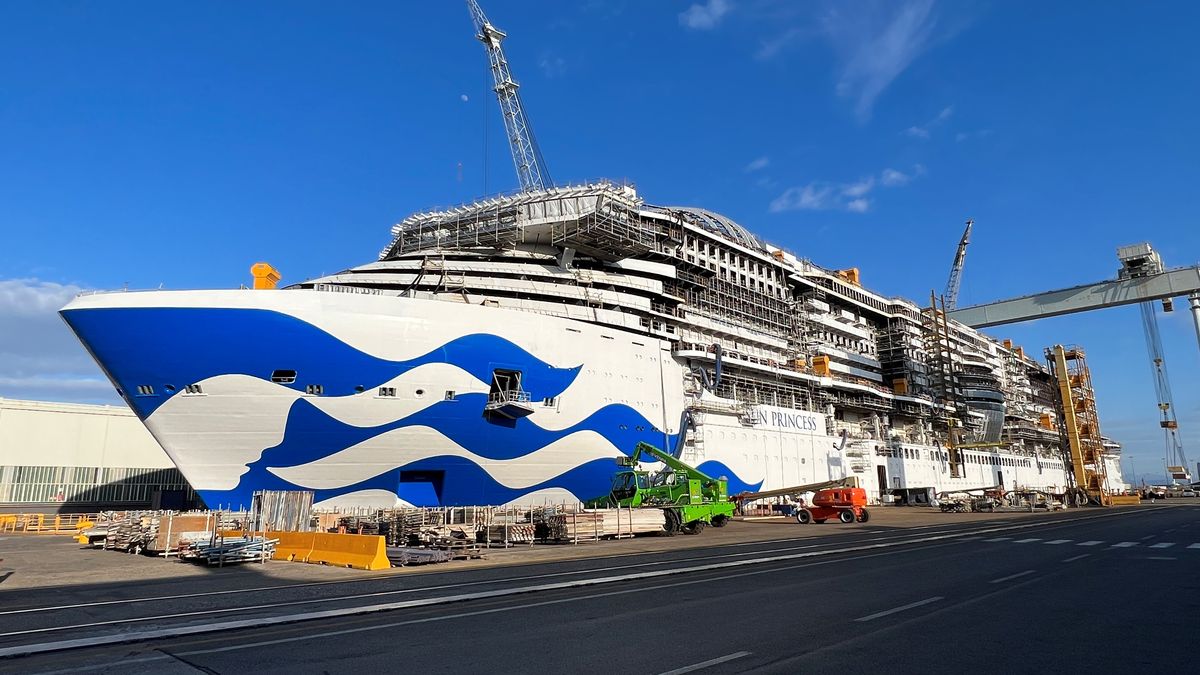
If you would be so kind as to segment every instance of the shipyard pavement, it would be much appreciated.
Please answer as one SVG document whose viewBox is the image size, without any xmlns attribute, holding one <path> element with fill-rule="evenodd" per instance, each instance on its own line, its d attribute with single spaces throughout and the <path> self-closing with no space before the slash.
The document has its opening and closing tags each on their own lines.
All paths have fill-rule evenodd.
<svg viewBox="0 0 1200 675">
<path fill-rule="evenodd" d="M 668 673 L 863 671 L 936 672 L 1148 668 L 1167 660 L 1184 660 L 1200 613 L 1200 507 L 1182 504 L 1046 514 L 1039 518 L 960 522 L 902 532 L 863 528 L 856 533 L 530 565 L 389 578 L 390 586 L 335 600 L 297 590 L 230 594 L 225 613 L 189 608 L 187 597 L 85 609 L 84 616 L 54 609 L 4 616 L 1 653 L 58 649 L 72 639 L 96 646 L 36 654 L 0 663 L 20 671 L 127 672 L 363 671 Z M 161 637 L 126 645 L 116 642 L 156 635 Z"/>
</svg>

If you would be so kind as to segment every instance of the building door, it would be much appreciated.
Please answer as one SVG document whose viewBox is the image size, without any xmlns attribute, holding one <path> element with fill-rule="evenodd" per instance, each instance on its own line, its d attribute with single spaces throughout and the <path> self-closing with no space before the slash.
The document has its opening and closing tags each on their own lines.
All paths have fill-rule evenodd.
<svg viewBox="0 0 1200 675">
<path fill-rule="evenodd" d="M 880 493 L 881 496 L 887 492 L 888 487 L 886 466 L 880 464 L 877 468 L 877 476 Z"/>
<path fill-rule="evenodd" d="M 996 470 L 997 480 L 997 485 L 1004 487 L 1004 478 L 1003 474 L 1001 470 Z"/>
</svg>

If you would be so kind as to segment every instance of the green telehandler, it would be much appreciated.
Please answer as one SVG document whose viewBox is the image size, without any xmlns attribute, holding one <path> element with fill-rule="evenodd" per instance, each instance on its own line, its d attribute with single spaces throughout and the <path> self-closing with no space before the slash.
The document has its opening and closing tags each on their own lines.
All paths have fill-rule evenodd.
<svg viewBox="0 0 1200 675">
<path fill-rule="evenodd" d="M 588 503 L 591 508 L 621 507 L 662 509 L 667 519 L 663 530 L 668 536 L 680 531 L 686 534 L 699 534 L 709 525 L 720 527 L 726 525 L 734 512 L 735 506 L 728 498 L 727 479 L 711 477 L 665 452 L 645 442 L 639 442 L 632 455 L 617 458 L 618 465 L 628 468 L 614 474 L 611 493 Z M 638 462 L 643 455 L 652 457 L 666 465 L 661 470 L 653 472 L 636 469 Z"/>
</svg>

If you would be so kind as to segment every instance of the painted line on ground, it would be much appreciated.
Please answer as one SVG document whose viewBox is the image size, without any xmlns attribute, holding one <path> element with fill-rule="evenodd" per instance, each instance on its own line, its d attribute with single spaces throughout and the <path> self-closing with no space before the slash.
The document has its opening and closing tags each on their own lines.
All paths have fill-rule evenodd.
<svg viewBox="0 0 1200 675">
<path fill-rule="evenodd" d="M 1177 560 L 1177 557 L 1169 556 L 1145 556 L 1145 559 L 1152 560 Z"/>
<path fill-rule="evenodd" d="M 1012 542 L 1020 544 L 1041 541 L 1041 538 L 1026 538 L 1024 539 L 1015 540 Z"/>
<path fill-rule="evenodd" d="M 682 675 L 745 657 L 750 655 L 752 652 L 745 651 L 741 651 L 683 667 L 664 672 L 660 675 Z"/>
<path fill-rule="evenodd" d="M 1076 545 L 1081 546 L 1096 546 L 1105 542 L 1098 540 L 1088 540 L 1090 541 L 1081 542 Z"/>
<path fill-rule="evenodd" d="M 1055 545 L 1067 543 L 1073 541 L 1069 539 L 1056 539 L 1054 540 L 1046 541 L 1045 544 L 1050 545 Z"/>
<path fill-rule="evenodd" d="M 687 567 L 577 580 L 532 586 L 335 609 L 254 618 L 85 637 L 73 639 L 0 648 L 0 658 L 174 637 L 178 637 L 323 619 L 334 618 L 467 601 L 605 584 L 761 564 L 867 550 L 892 548 L 935 541 L 954 540 L 978 532 L 986 533 L 1060 525 L 1072 526 L 1095 519 L 1117 517 L 1148 512 L 1130 510 L 1095 516 L 1002 526 L 945 534 L 937 534 L 901 541 L 870 544 L 844 548 L 747 559 Z"/>
<path fill-rule="evenodd" d="M 1161 549 L 1170 548 L 1176 544 L 1173 542 L 1162 542 L 1151 545 L 1150 548 L 1155 549 Z"/>
<path fill-rule="evenodd" d="M 1111 548 L 1127 548 L 1136 546 L 1139 544 L 1136 542 L 1131 542 L 1125 541 L 1127 542 L 1120 542 L 1112 545 Z"/>
<path fill-rule="evenodd" d="M 1086 553 L 1067 558 L 1062 561 L 1064 563 L 1068 563 L 1083 559 L 1091 555 Z"/>
<path fill-rule="evenodd" d="M 918 607 L 934 603 L 945 598 L 942 596 L 935 596 L 922 600 L 879 612 L 855 619 L 856 622 L 866 622 L 883 617 Z"/>
<path fill-rule="evenodd" d="M 1144 541 L 1152 538 L 1156 536 L 1157 535 L 1150 534 L 1152 535 L 1147 535 L 1140 538 L 1139 541 Z"/>
<path fill-rule="evenodd" d="M 994 537 L 996 538 L 991 538 L 984 540 L 987 542 L 999 542 L 1006 541 L 1012 539 L 1009 537 Z"/>
<path fill-rule="evenodd" d="M 1036 573 L 1036 570 L 1028 570 L 1021 572 L 996 579 L 989 582 L 991 584 L 995 584 L 1000 583 Z"/>
<path fill-rule="evenodd" d="M 1186 548 L 1191 549 L 1200 549 L 1200 543 L 1194 543 L 1190 545 Z"/>
</svg>

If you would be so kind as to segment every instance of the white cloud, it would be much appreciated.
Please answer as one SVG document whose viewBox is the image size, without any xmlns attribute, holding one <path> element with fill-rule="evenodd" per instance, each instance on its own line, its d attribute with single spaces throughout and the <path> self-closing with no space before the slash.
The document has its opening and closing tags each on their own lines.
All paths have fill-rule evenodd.
<svg viewBox="0 0 1200 675">
<path fill-rule="evenodd" d="M 901 186 L 909 182 L 913 177 L 895 169 L 887 168 L 881 173 L 881 183 L 885 186 L 892 187 L 897 186 Z"/>
<path fill-rule="evenodd" d="M 463 102 L 468 102 L 469 98 L 467 94 L 461 94 L 459 99 Z"/>
<path fill-rule="evenodd" d="M 547 52 L 543 52 L 539 58 L 538 63 L 539 68 L 547 78 L 554 78 L 563 75 L 566 71 L 566 61 L 560 56 Z"/>
<path fill-rule="evenodd" d="M 954 106 L 947 106 L 940 111 L 935 117 L 924 124 L 919 126 L 915 125 L 905 129 L 903 133 L 911 137 L 918 138 L 924 140 L 930 138 L 932 129 L 938 127 L 952 116 L 954 112 Z"/>
<path fill-rule="evenodd" d="M 81 286 L 29 279 L 0 279 L 0 397 L 121 403 L 111 386 L 56 312 L 83 290 Z"/>
<path fill-rule="evenodd" d="M 867 4 L 837 5 L 826 14 L 822 22 L 823 31 L 840 57 L 841 63 L 837 86 L 837 94 L 853 100 L 856 115 L 862 120 L 869 119 L 875 101 L 888 87 L 930 45 L 937 21 L 933 0 L 907 0 L 899 3 L 879 0 Z"/>
<path fill-rule="evenodd" d="M 887 187 L 900 187 L 912 181 L 915 177 L 925 174 L 924 165 L 916 164 L 910 174 L 890 168 L 884 169 L 878 177 L 872 176 L 854 182 L 844 183 L 834 183 L 815 181 L 803 186 L 793 187 L 786 190 L 770 203 L 769 211 L 774 213 L 798 210 L 843 210 L 854 213 L 864 213 L 870 209 L 872 201 L 868 198 L 878 184 Z"/>
<path fill-rule="evenodd" d="M 867 194 L 873 189 L 875 182 L 874 177 L 869 177 L 858 182 L 849 184 L 842 187 L 841 194 L 847 197 L 861 197 Z"/>
<path fill-rule="evenodd" d="M 795 210 L 821 210 L 832 208 L 834 201 L 835 190 L 833 186 L 821 183 L 811 183 L 805 186 L 789 188 L 771 202 L 769 209 L 772 212 L 779 212 Z"/>
<path fill-rule="evenodd" d="M 688 9 L 679 14 L 679 21 L 681 25 L 694 30 L 709 30 L 715 28 L 726 14 L 733 8 L 729 0 L 709 0 L 705 3 L 692 4 Z"/>
<path fill-rule="evenodd" d="M 959 132 L 955 137 L 956 142 L 963 142 L 972 139 L 982 139 L 992 135 L 993 131 L 990 129 L 983 129 L 972 132 Z"/>
<path fill-rule="evenodd" d="M 757 158 L 746 165 L 744 169 L 745 172 L 754 172 L 766 168 L 770 163 L 770 159 L 766 155 L 761 157 Z"/>
</svg>

